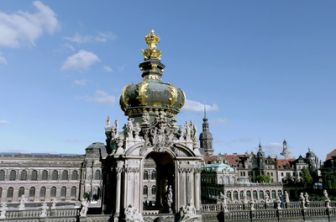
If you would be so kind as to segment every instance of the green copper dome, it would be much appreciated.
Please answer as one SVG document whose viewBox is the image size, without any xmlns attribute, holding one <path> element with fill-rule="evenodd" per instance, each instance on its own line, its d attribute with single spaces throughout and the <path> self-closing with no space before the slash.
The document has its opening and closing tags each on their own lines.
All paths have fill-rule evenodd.
<svg viewBox="0 0 336 222">
<path fill-rule="evenodd" d="M 161 52 L 156 46 L 160 39 L 153 31 L 145 37 L 146 43 L 148 44 L 148 48 L 144 50 L 144 61 L 139 66 L 142 72 L 143 81 L 137 84 L 131 84 L 126 86 L 123 91 L 120 100 L 121 107 L 127 116 L 132 117 L 141 115 L 141 113 L 146 112 L 164 111 L 175 115 L 180 111 L 184 104 L 185 100 L 184 92 L 179 88 L 171 84 L 162 82 L 161 78 L 165 66 L 160 62 Z"/>
</svg>

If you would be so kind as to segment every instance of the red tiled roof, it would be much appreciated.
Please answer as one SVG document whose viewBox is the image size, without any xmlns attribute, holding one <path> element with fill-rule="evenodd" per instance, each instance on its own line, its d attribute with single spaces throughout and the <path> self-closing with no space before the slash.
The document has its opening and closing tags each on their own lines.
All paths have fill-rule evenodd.
<svg viewBox="0 0 336 222">
<path fill-rule="evenodd" d="M 336 156 L 336 149 L 334 149 L 334 150 L 327 154 L 326 160 L 334 159 L 333 158 L 333 156 Z"/>
<path fill-rule="evenodd" d="M 295 160 L 296 159 L 278 159 L 276 162 L 277 169 L 278 168 L 282 169 L 285 168 L 291 168 L 291 167 L 293 164 Z"/>
</svg>

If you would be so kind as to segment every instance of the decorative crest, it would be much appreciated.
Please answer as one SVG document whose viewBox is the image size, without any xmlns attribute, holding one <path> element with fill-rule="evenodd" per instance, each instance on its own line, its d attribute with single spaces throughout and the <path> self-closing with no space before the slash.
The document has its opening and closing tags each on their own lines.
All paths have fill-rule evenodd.
<svg viewBox="0 0 336 222">
<path fill-rule="evenodd" d="M 153 29 L 149 34 L 145 36 L 145 41 L 148 46 L 148 48 L 144 50 L 143 51 L 144 59 L 147 60 L 151 58 L 158 59 L 160 60 L 161 58 L 161 52 L 158 48 L 157 50 L 157 45 L 160 41 L 160 37 L 156 34 L 155 33 Z"/>
</svg>

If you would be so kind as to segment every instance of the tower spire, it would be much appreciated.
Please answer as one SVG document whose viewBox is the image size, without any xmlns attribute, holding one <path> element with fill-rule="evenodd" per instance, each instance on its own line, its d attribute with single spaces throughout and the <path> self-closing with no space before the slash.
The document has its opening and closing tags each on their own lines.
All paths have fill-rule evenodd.
<svg viewBox="0 0 336 222">
<path fill-rule="evenodd" d="M 207 119 L 207 116 L 206 113 L 207 115 L 206 110 L 206 105 L 204 105 L 204 119 Z"/>
<path fill-rule="evenodd" d="M 204 106 L 204 115 L 202 127 L 202 133 L 201 133 L 199 138 L 200 140 L 200 145 L 201 149 L 205 152 L 203 153 L 207 155 L 212 155 L 214 151 L 212 145 L 213 138 L 211 133 L 209 129 L 209 125 L 208 120 L 206 114 L 206 106 Z"/>
</svg>

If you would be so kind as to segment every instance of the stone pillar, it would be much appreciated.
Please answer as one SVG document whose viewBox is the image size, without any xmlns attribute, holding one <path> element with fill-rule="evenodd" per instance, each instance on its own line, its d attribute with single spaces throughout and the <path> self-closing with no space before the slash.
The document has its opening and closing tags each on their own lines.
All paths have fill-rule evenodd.
<svg viewBox="0 0 336 222">
<path fill-rule="evenodd" d="M 200 169 L 196 169 L 195 171 L 194 184 L 194 191 L 195 203 L 195 207 L 198 212 L 200 209 L 200 192 L 201 194 L 200 189 Z"/>
<path fill-rule="evenodd" d="M 193 169 L 188 169 L 188 174 L 189 182 L 188 180 L 189 194 L 189 198 L 188 202 L 193 206 L 194 206 L 194 197 L 195 199 L 194 190 L 194 182 L 195 184 L 194 178 Z"/>
<path fill-rule="evenodd" d="M 181 168 L 179 170 L 180 183 L 181 181 L 179 189 L 180 193 L 179 191 L 180 199 L 180 206 L 185 206 L 186 204 L 186 196 L 185 187 L 186 189 L 185 180 L 186 179 L 185 176 L 184 170 L 185 169 Z"/>
<path fill-rule="evenodd" d="M 123 170 L 123 162 L 118 162 L 117 164 L 116 171 L 117 175 L 116 182 L 116 194 L 115 199 L 116 197 L 115 204 L 115 210 L 114 221 L 118 221 L 118 218 L 120 214 L 120 209 L 121 191 L 121 174 Z"/>
</svg>

